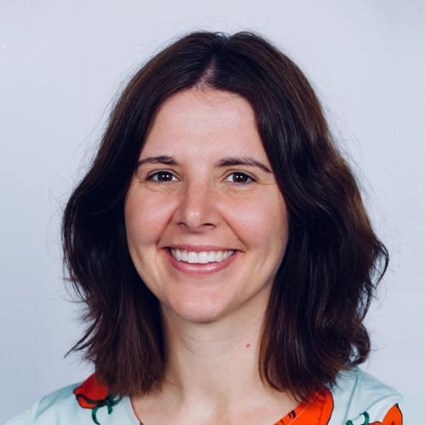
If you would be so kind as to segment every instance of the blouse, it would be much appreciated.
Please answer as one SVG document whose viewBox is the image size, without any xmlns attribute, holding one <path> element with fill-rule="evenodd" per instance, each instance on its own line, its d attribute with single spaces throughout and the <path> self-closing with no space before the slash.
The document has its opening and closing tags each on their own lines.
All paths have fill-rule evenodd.
<svg viewBox="0 0 425 425">
<path fill-rule="evenodd" d="M 274 425 L 403 425 L 403 420 L 399 404 L 402 398 L 398 392 L 362 370 L 356 367 L 348 371 L 339 373 L 335 386 L 324 386 L 309 403 L 301 403 L 293 410 L 277 421 Z M 81 384 L 71 385 L 54 392 L 44 397 L 23 413 L 5 424 L 7 425 L 143 425 L 133 412 L 129 396 L 117 397 L 109 393 L 107 386 L 100 383 L 93 374 Z"/>
</svg>

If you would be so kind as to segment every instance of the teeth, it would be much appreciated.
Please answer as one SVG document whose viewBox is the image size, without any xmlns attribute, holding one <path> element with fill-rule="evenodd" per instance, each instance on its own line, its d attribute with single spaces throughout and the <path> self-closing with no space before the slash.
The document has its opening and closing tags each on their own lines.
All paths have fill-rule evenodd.
<svg viewBox="0 0 425 425">
<path fill-rule="evenodd" d="M 185 262 L 193 264 L 205 264 L 215 262 L 219 262 L 223 261 L 231 256 L 234 252 L 233 250 L 225 251 L 203 251 L 199 252 L 189 251 L 177 249 L 171 249 L 171 253 L 176 260 Z"/>
</svg>

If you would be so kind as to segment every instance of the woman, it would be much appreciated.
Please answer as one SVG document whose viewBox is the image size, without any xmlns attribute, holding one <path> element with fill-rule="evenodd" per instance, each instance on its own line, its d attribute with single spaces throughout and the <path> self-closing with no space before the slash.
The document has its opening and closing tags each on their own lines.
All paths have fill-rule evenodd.
<svg viewBox="0 0 425 425">
<path fill-rule="evenodd" d="M 73 349 L 84 350 L 97 371 L 83 383 L 62 389 L 46 397 L 10 424 L 186 424 L 290 424 L 297 425 L 402 424 L 398 393 L 356 367 L 366 359 L 371 346 L 363 321 L 376 286 L 388 264 L 388 253 L 372 230 L 353 174 L 334 146 L 319 103 L 308 81 L 294 63 L 265 40 L 248 32 L 229 36 L 218 33 L 198 32 L 182 38 L 154 57 L 134 76 L 118 100 L 93 165 L 68 202 L 63 221 L 64 254 L 71 280 L 87 306 L 88 331 Z"/>
</svg>

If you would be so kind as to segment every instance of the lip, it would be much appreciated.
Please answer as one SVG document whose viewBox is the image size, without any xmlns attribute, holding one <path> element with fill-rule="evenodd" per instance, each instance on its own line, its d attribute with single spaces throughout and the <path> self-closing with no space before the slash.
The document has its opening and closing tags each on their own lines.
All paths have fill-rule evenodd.
<svg viewBox="0 0 425 425">
<path fill-rule="evenodd" d="M 171 253 L 171 249 L 178 249 L 196 252 L 209 251 L 228 251 L 232 249 L 222 247 L 210 246 L 173 245 L 163 249 L 163 250 L 171 264 L 174 268 L 181 272 L 192 275 L 204 275 L 213 274 L 226 268 L 232 264 L 241 252 L 237 250 L 233 250 L 234 252 L 230 257 L 220 262 L 216 262 L 203 264 L 199 263 L 187 263 L 176 260 Z"/>
</svg>

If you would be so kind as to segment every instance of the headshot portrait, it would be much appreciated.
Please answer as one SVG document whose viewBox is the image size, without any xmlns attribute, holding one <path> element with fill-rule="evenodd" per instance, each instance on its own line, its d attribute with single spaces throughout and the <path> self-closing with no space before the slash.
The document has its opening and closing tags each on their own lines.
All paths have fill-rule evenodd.
<svg viewBox="0 0 425 425">
<path fill-rule="evenodd" d="M 421 116 L 425 107 L 424 58 L 420 48 L 425 12 L 422 2 L 343 5 L 330 1 L 326 7 L 312 2 L 266 2 L 262 8 L 220 2 L 212 6 L 149 4 L 127 0 L 120 4 L 93 2 L 3 5 L 3 132 L 2 301 L 2 405 L 0 421 L 8 425 L 148 425 L 165 424 L 396 425 L 420 423 L 425 374 L 424 246 L 425 174 L 420 163 L 425 149 Z"/>
</svg>

